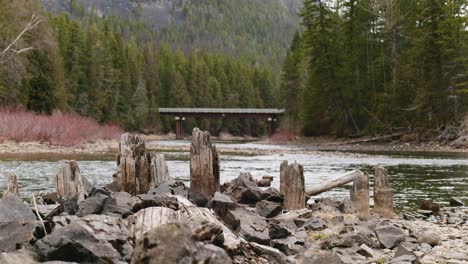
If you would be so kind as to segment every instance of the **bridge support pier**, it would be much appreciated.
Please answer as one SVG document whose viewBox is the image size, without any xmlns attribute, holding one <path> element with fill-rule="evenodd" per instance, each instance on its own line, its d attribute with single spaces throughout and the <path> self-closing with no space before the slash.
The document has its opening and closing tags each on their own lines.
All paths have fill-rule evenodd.
<svg viewBox="0 0 468 264">
<path fill-rule="evenodd" d="M 184 138 L 184 123 L 185 117 L 181 117 L 177 116 L 175 117 L 176 123 L 176 130 L 175 128 L 176 134 L 176 140 L 183 140 Z"/>
<path fill-rule="evenodd" d="M 273 117 L 269 117 L 267 120 L 268 128 L 267 127 L 268 131 L 268 137 L 271 138 L 274 134 L 275 129 L 274 125 L 277 119 Z"/>
</svg>

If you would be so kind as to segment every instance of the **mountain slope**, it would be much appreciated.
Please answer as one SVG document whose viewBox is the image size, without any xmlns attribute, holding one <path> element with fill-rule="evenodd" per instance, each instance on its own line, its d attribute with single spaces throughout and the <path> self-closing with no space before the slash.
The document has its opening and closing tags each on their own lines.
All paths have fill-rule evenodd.
<svg viewBox="0 0 468 264">
<path fill-rule="evenodd" d="M 167 42 L 172 46 L 186 51 L 198 48 L 202 48 L 210 52 L 216 52 L 232 54 L 245 57 L 256 62 L 267 63 L 276 67 L 282 59 L 294 33 L 298 29 L 299 19 L 297 13 L 301 6 L 301 0 L 238 0 L 234 1 L 228 0 L 116 0 L 73 0 L 69 1 L 57 0 L 40 0 L 45 8 L 54 13 L 69 12 L 73 17 L 83 19 L 90 15 L 110 17 L 121 21 L 120 27 L 123 34 L 128 30 L 135 35 L 135 31 L 139 30 L 139 38 L 152 39 L 156 42 Z"/>
</svg>

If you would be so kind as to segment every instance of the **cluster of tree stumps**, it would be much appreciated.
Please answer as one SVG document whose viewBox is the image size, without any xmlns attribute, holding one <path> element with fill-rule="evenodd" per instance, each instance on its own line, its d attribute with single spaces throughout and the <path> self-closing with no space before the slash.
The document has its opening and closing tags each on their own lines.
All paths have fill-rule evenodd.
<svg viewBox="0 0 468 264">
<path fill-rule="evenodd" d="M 393 212 L 393 197 L 387 169 L 376 165 L 373 188 L 374 209 L 370 210 L 370 188 L 369 175 L 357 170 L 306 188 L 303 165 L 285 161 L 280 165 L 279 188 L 260 188 L 274 180 L 270 175 L 257 180 L 249 173 L 240 173 L 239 177 L 220 185 L 220 156 L 208 133 L 194 129 L 190 150 L 190 187 L 171 178 L 163 154 L 148 153 L 143 140 L 136 135 L 126 134 L 121 137 L 119 153 L 117 157 L 118 170 L 113 183 L 106 186 L 93 186 L 81 173 L 76 161 L 62 161 L 56 177 L 56 193 L 34 196 L 29 206 L 19 199 L 18 180 L 13 174 L 9 178 L 8 190 L 0 201 L 0 253 L 0 263 L 33 263 L 52 260 L 94 263 L 175 263 L 179 258 L 194 263 L 323 263 L 316 260 L 332 263 L 377 263 L 381 257 L 399 264 L 402 258 L 413 263 L 422 249 L 404 244 L 404 241 L 435 246 L 441 244 L 441 239 L 419 227 L 436 229 L 432 223 L 418 220 L 421 214 L 433 214 L 441 211 L 448 216 L 447 223 L 455 225 L 468 221 L 468 212 L 454 216 L 452 209 L 442 209 L 428 203 L 420 213 L 403 213 L 399 219 Z M 309 198 L 351 182 L 350 198 L 343 201 L 316 197 L 313 203 L 308 203 Z M 451 205 L 463 206 L 463 201 L 452 199 Z M 406 222 L 410 218 L 417 219 Z"/>
</svg>

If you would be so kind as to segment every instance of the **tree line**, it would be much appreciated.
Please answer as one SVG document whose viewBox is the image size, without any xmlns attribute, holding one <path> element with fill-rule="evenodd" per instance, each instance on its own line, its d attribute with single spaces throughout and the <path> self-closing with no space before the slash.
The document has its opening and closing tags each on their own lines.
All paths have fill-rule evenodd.
<svg viewBox="0 0 468 264">
<path fill-rule="evenodd" d="M 2 105 L 20 106 L 37 112 L 50 113 L 56 109 L 78 113 L 95 119 L 102 123 L 115 123 L 130 131 L 169 132 L 175 123 L 169 118 L 159 118 L 158 107 L 214 107 L 253 108 L 276 107 L 277 95 L 277 80 L 270 66 L 255 65 L 244 59 L 222 54 L 210 54 L 202 50 L 187 52 L 175 49 L 168 45 L 141 40 L 132 35 L 124 38 L 111 19 L 93 19 L 85 22 L 74 20 L 65 14 L 55 15 L 41 14 L 42 20 L 36 29 L 30 32 L 17 45 L 31 46 L 35 48 L 24 54 L 11 53 L 1 57 L 0 74 L 0 101 Z M 39 7 L 37 2 L 21 0 L 19 1 L 0 1 L 0 34 L 5 42 L 14 38 L 30 16 Z M 195 119 L 190 121 L 186 127 L 199 126 L 217 133 L 222 127 L 227 133 L 261 135 L 265 130 L 265 122 L 252 120 L 221 120 Z"/>
<path fill-rule="evenodd" d="M 432 131 L 443 130 L 449 125 L 457 125 L 468 108 L 468 8 L 465 0 L 383 0 L 379 1 L 365 0 L 305 0 L 301 16 L 304 30 L 296 34 L 288 51 L 282 68 L 281 93 L 282 103 L 287 107 L 289 123 L 292 128 L 307 135 L 332 134 L 340 136 L 361 135 L 376 133 L 395 133 L 399 131 L 411 131 L 423 136 Z"/>
</svg>

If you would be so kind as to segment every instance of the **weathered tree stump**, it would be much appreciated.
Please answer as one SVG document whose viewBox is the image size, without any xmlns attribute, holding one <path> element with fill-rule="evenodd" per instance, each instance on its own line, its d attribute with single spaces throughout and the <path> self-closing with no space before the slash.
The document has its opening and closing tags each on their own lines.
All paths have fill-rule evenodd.
<svg viewBox="0 0 468 264">
<path fill-rule="evenodd" d="M 375 172 L 374 177 L 374 212 L 378 213 L 385 217 L 393 217 L 393 192 L 390 186 L 388 172 L 384 167 L 380 166 L 375 166 L 374 169 Z"/>
<path fill-rule="evenodd" d="M 146 151 L 146 147 L 144 142 L 138 135 L 127 133 L 122 135 L 119 144 L 119 148 L 120 152 L 117 156 L 118 173 L 117 177 L 120 191 L 129 193 L 135 195 L 148 192 L 152 183 L 150 163 L 151 163 L 150 155 Z"/>
<path fill-rule="evenodd" d="M 369 178 L 368 174 L 362 173 L 355 176 L 351 192 L 351 200 L 354 202 L 355 206 L 361 217 L 366 219 L 370 217 L 369 208 L 370 207 L 369 200 Z"/>
<path fill-rule="evenodd" d="M 306 199 L 305 196 L 305 187 L 303 166 L 297 163 L 292 164 L 288 166 L 288 161 L 282 161 L 280 168 L 280 190 L 284 195 L 284 208 L 288 210 L 296 210 L 305 208 Z"/>
<path fill-rule="evenodd" d="M 19 191 L 17 179 L 16 175 L 12 174 L 9 174 L 8 179 L 8 184 L 6 192 L 3 195 L 3 197 L 8 197 L 6 196 L 12 195 L 19 196 Z"/>
<path fill-rule="evenodd" d="M 62 161 L 59 169 L 56 176 L 56 190 L 58 197 L 59 197 L 65 200 L 75 197 L 78 199 L 78 202 L 83 201 L 88 194 L 85 188 L 84 182 L 79 169 L 77 162 L 73 160 L 69 161 Z"/>
<path fill-rule="evenodd" d="M 154 188 L 158 185 L 162 183 L 171 179 L 169 175 L 169 173 L 167 165 L 165 159 L 164 154 L 156 154 L 154 158 L 151 159 L 151 165 L 150 163 L 151 171 L 151 175 L 150 188 Z"/>
<path fill-rule="evenodd" d="M 190 190 L 191 193 L 198 192 L 210 197 L 212 197 L 216 191 L 220 191 L 219 178 L 220 178 L 219 155 L 215 146 L 211 144 L 209 132 L 200 131 L 198 128 L 194 128 L 192 135 L 192 142 L 190 150 L 190 179 L 191 177 Z"/>
</svg>

